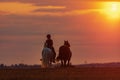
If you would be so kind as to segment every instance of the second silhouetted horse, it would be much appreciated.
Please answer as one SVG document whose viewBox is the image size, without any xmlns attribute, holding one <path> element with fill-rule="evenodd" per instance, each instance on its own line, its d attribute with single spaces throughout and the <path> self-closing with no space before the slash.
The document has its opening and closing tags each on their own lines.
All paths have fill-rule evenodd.
<svg viewBox="0 0 120 80">
<path fill-rule="evenodd" d="M 57 60 L 60 60 L 61 61 L 61 65 L 62 67 L 69 66 L 70 65 L 70 61 L 71 59 L 72 53 L 70 49 L 70 45 L 68 41 L 64 41 L 64 45 L 59 48 L 59 54 L 57 58 Z"/>
</svg>

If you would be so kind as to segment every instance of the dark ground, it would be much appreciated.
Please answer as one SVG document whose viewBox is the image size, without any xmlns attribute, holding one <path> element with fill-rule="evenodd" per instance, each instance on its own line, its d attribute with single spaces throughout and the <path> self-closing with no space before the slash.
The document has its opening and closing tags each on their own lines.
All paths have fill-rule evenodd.
<svg viewBox="0 0 120 80">
<path fill-rule="evenodd" d="M 120 80 L 120 67 L 100 67 L 102 68 L 98 67 L 80 67 L 78 68 L 73 67 L 69 68 L 53 68 L 49 69 L 51 68 L 47 69 L 38 68 L 34 69 L 36 68 L 32 69 L 0 69 L 0 80 Z"/>
</svg>

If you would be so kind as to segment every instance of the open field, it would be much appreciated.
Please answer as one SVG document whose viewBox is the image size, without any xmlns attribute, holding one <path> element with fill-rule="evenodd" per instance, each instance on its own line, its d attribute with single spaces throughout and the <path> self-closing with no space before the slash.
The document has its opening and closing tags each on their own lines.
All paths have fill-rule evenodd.
<svg viewBox="0 0 120 80">
<path fill-rule="evenodd" d="M 60 68 L 44 69 L 41 68 L 37 69 L 38 68 L 34 69 L 0 69 L 0 80 L 120 80 L 120 67 L 113 67 L 115 68 L 105 67 L 102 68 L 98 67 L 81 67 L 77 68 L 71 67 L 73 68 Z"/>
</svg>

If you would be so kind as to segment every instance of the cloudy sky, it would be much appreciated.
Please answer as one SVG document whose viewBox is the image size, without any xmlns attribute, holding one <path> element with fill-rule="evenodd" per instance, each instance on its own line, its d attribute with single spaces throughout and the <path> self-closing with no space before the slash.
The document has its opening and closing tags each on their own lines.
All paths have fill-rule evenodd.
<svg viewBox="0 0 120 80">
<path fill-rule="evenodd" d="M 119 62 L 120 60 L 120 41 L 119 43 L 120 37 L 120 15 L 120 4 L 119 2 L 115 2 L 108 0 L 101 0 L 99 1 L 93 0 L 43 0 L 0 0 L 0 63 L 3 63 L 8 65 L 12 64 L 21 63 L 21 62 L 27 64 L 40 64 L 41 53 L 43 46 L 44 43 L 46 39 L 46 34 L 50 33 L 54 42 L 54 46 L 57 53 L 58 54 L 59 47 L 62 45 L 64 40 L 68 40 L 71 44 L 71 48 L 73 55 L 71 60 L 72 64 L 81 64 L 87 61 L 89 63 L 94 63 L 115 62 Z"/>
</svg>

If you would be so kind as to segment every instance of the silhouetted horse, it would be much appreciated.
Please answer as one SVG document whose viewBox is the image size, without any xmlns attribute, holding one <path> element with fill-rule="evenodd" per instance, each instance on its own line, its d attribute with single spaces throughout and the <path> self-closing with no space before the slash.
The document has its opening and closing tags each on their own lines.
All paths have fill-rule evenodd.
<svg viewBox="0 0 120 80">
<path fill-rule="evenodd" d="M 42 67 L 45 68 L 49 67 L 50 66 L 52 61 L 51 61 L 53 58 L 53 53 L 51 49 L 46 46 L 46 44 L 45 44 L 43 49 L 42 52 Z"/>
<path fill-rule="evenodd" d="M 64 45 L 59 48 L 59 54 L 57 58 L 57 60 L 60 60 L 61 62 L 61 66 L 65 66 L 63 67 L 68 66 L 70 65 L 70 60 L 72 55 L 71 51 L 69 47 L 70 47 L 70 45 L 68 41 L 64 41 Z"/>
</svg>

